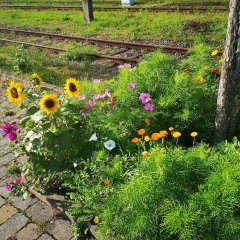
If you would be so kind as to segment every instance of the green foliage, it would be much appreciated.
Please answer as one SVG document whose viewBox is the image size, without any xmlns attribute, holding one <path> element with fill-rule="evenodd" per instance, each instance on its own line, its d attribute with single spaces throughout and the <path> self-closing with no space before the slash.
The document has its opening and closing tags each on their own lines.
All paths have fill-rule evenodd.
<svg viewBox="0 0 240 240">
<path fill-rule="evenodd" d="M 166 150 L 156 148 L 152 150 L 148 158 L 140 163 L 137 168 L 134 177 L 113 194 L 102 206 L 103 215 L 100 215 L 102 221 L 101 231 L 110 236 L 114 236 L 117 239 L 164 239 L 168 240 L 177 239 L 181 240 L 214 239 L 240 239 L 239 193 L 240 185 L 239 175 L 240 165 L 240 144 L 236 140 L 233 144 L 223 143 L 212 149 L 206 145 L 202 145 L 186 150 L 179 148 L 168 149 Z"/>
</svg>

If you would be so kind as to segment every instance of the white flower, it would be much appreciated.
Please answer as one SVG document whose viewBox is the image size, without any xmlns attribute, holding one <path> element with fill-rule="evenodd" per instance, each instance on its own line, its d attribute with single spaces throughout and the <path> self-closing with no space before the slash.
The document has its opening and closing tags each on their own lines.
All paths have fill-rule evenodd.
<svg viewBox="0 0 240 240">
<path fill-rule="evenodd" d="M 77 164 L 75 163 L 73 163 L 74 168 L 78 167 L 77 166 Z"/>
<path fill-rule="evenodd" d="M 28 151 L 29 152 L 32 148 L 33 146 L 31 142 L 30 143 L 29 142 L 27 146 L 25 146 L 26 151 Z"/>
<path fill-rule="evenodd" d="M 90 138 L 89 141 L 96 141 L 97 140 L 97 136 L 95 132 Z"/>
<path fill-rule="evenodd" d="M 108 140 L 108 141 L 104 143 L 105 148 L 109 150 L 111 150 L 115 148 L 116 146 L 116 145 L 115 141 L 111 140 Z"/>
</svg>

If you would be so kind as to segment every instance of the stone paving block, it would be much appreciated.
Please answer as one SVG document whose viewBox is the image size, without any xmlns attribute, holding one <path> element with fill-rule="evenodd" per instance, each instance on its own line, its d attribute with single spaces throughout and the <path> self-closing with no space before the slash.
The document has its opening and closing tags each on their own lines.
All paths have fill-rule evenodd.
<svg viewBox="0 0 240 240">
<path fill-rule="evenodd" d="M 0 209 L 0 224 L 4 223 L 5 222 L 10 218 L 16 213 L 17 213 L 17 209 L 12 206 L 9 204 L 5 205 L 3 205 Z"/>
<path fill-rule="evenodd" d="M 36 239 L 41 235 L 41 231 L 36 224 L 31 223 L 29 224 L 19 232 L 18 233 L 16 236 L 16 240 L 32 240 Z"/>
<path fill-rule="evenodd" d="M 33 222 L 43 225 L 44 224 L 51 220 L 56 214 L 57 212 L 47 205 L 41 202 L 38 202 L 36 203 L 28 209 L 27 208 L 26 214 L 30 217 L 31 217 Z"/>
<path fill-rule="evenodd" d="M 24 155 L 20 156 L 16 158 L 16 162 L 21 164 L 26 161 L 27 161 L 28 157 L 26 156 L 22 156 Z"/>
<path fill-rule="evenodd" d="M 19 213 L 17 213 L 10 219 L 6 222 L 0 226 L 0 234 L 1 240 L 8 240 L 12 237 L 16 235 L 15 234 L 25 226 L 28 220 L 23 214 Z"/>
<path fill-rule="evenodd" d="M 66 220 L 62 219 L 57 219 L 47 227 L 49 228 L 47 229 L 50 234 L 58 240 L 71 240 L 73 236 L 72 235 L 72 231 L 70 222 Z"/>
<path fill-rule="evenodd" d="M 0 178 L 5 177 L 3 176 L 7 175 L 7 169 L 4 165 L 3 167 L 0 167 Z"/>
<path fill-rule="evenodd" d="M 3 156 L 12 151 L 12 149 L 7 146 L 7 142 L 5 146 L 1 146 L 0 151 L 0 156 Z"/>
<path fill-rule="evenodd" d="M 44 234 L 39 238 L 37 239 L 39 240 L 53 240 L 53 238 L 46 234 Z"/>
<path fill-rule="evenodd" d="M 5 198 L 8 198 L 10 192 L 5 189 L 7 188 L 3 187 L 0 187 L 0 195 Z"/>
<path fill-rule="evenodd" d="M 17 208 L 23 211 L 27 209 L 30 206 L 34 204 L 37 200 L 36 198 L 26 197 L 28 198 L 24 200 L 23 198 L 15 196 L 15 198 L 14 196 L 11 200 L 11 203 Z"/>
<path fill-rule="evenodd" d="M 0 167 L 9 163 L 15 159 L 15 155 L 13 153 L 9 153 L 5 155 L 0 157 Z"/>
<path fill-rule="evenodd" d="M 6 200 L 0 197 L 0 207 L 2 207 L 4 205 L 5 201 Z"/>
</svg>

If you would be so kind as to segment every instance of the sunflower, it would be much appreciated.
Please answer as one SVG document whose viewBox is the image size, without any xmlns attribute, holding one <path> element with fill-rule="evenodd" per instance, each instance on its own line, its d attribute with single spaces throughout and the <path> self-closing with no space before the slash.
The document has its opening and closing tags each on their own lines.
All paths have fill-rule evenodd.
<svg viewBox="0 0 240 240">
<path fill-rule="evenodd" d="M 49 114 L 53 114 L 57 111 L 59 107 L 59 103 L 58 99 L 51 95 L 45 94 L 40 101 L 40 107 L 45 113 Z"/>
<path fill-rule="evenodd" d="M 7 89 L 6 94 L 8 98 L 8 100 L 10 103 L 19 104 L 19 105 L 22 104 L 24 96 L 23 92 L 22 91 L 22 84 L 18 82 L 11 81 L 9 87 Z"/>
<path fill-rule="evenodd" d="M 73 98 L 76 97 L 78 97 L 80 93 L 80 86 L 77 80 L 73 78 L 69 78 L 69 80 L 68 78 L 65 85 L 65 89 L 68 95 Z"/>
<path fill-rule="evenodd" d="M 43 81 L 41 77 L 36 73 L 33 73 L 31 77 L 35 85 L 36 85 L 40 87 L 42 87 Z"/>
</svg>

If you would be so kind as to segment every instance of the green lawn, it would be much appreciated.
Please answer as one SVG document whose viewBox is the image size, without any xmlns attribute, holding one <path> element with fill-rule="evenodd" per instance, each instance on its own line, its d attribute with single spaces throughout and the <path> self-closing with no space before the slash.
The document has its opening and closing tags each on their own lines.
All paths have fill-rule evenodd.
<svg viewBox="0 0 240 240">
<path fill-rule="evenodd" d="M 79 36 L 98 36 L 105 38 L 130 40 L 147 39 L 151 40 L 166 39 L 171 39 L 175 41 L 181 41 L 186 42 L 193 41 L 193 43 L 206 42 L 216 47 L 221 47 L 224 45 L 227 21 L 227 13 L 214 13 L 214 12 L 190 14 L 174 13 L 151 13 L 147 12 L 129 13 L 127 11 L 121 12 L 95 12 L 95 20 L 90 24 L 85 23 L 81 12 L 73 11 L 69 12 L 59 11 L 40 11 L 4 10 L 0 10 L 1 26 L 14 28 L 15 27 L 68 34 Z M 191 22 L 196 22 L 207 23 L 209 26 L 205 33 L 201 28 L 196 31 L 196 29 L 186 28 L 183 25 Z"/>
</svg>

